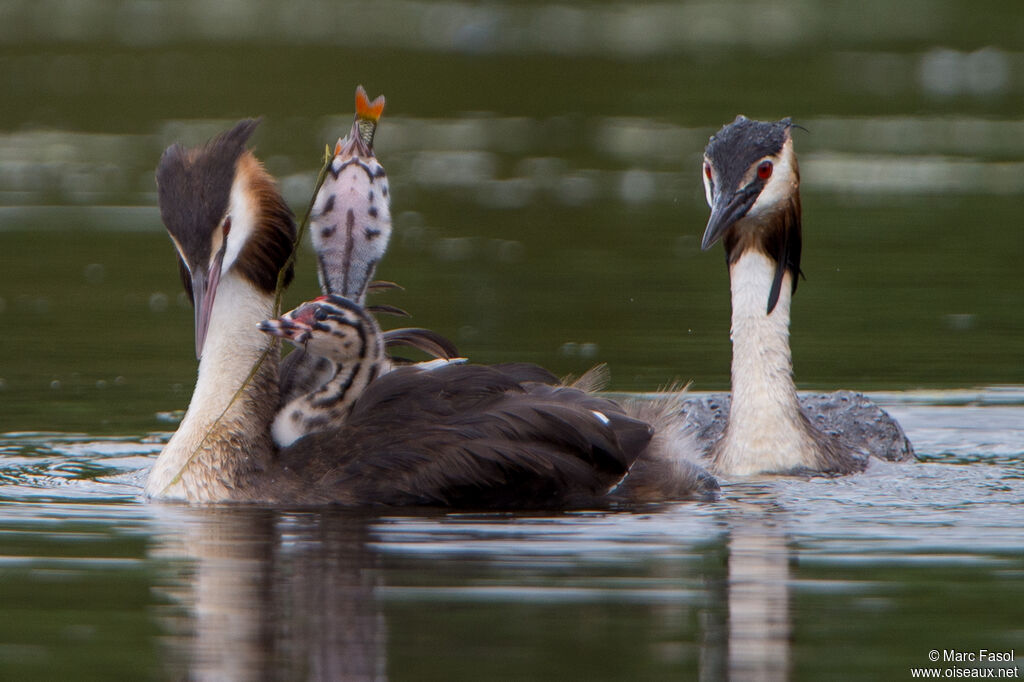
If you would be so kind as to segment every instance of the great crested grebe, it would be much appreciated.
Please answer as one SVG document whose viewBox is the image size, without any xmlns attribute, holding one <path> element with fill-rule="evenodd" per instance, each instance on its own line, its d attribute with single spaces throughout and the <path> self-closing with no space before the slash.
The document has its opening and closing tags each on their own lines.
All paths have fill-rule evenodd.
<svg viewBox="0 0 1024 682">
<path fill-rule="evenodd" d="M 295 504 L 386 505 L 431 505 L 482 508 L 559 508 L 714 494 L 718 483 L 684 456 L 688 452 L 671 431 L 657 429 L 677 405 L 668 399 L 664 408 L 646 406 L 650 419 L 631 418 L 619 404 L 558 382 L 539 366 L 447 364 L 429 372 L 402 366 L 368 383 L 340 428 L 310 434 L 287 447 L 275 448 L 270 428 L 278 403 L 278 341 L 260 331 L 257 325 L 274 316 L 276 280 L 289 259 L 295 235 L 294 222 L 273 180 L 245 145 L 257 123 L 247 119 L 200 148 L 186 149 L 176 144 L 166 150 L 157 168 L 160 213 L 179 256 L 182 272 L 196 308 L 196 349 L 200 362 L 195 392 L 182 422 L 157 459 L 145 487 L 148 496 L 202 503 L 237 501 Z"/>
<path fill-rule="evenodd" d="M 731 286 L 732 313 L 731 332 L 732 344 L 731 401 L 718 398 L 691 403 L 691 420 L 701 431 L 701 439 L 722 433 L 711 449 L 712 471 L 726 475 L 804 471 L 848 473 L 864 469 L 870 456 L 899 461 L 913 458 L 913 449 L 898 423 L 864 396 L 847 392 L 806 398 L 802 406 L 794 384 L 789 340 L 790 306 L 800 273 L 801 219 L 798 166 L 791 135 L 791 121 L 761 122 L 739 116 L 711 137 L 704 154 L 703 181 L 711 213 L 701 244 L 705 251 L 721 240 L 724 245 Z"/>
<path fill-rule="evenodd" d="M 446 339 L 427 329 L 407 328 L 382 332 L 376 320 L 364 307 L 342 296 L 330 294 L 305 303 L 278 318 L 260 322 L 260 329 L 268 334 L 289 340 L 311 357 L 320 358 L 329 364 L 330 370 L 321 384 L 305 394 L 297 396 L 282 407 L 274 420 L 271 431 L 277 446 L 288 446 L 304 435 L 340 427 L 346 420 L 356 401 L 371 381 L 395 368 L 395 362 L 384 352 L 387 347 L 398 345 L 412 346 L 438 358 L 441 362 L 420 363 L 419 369 L 433 369 L 450 360 L 461 361 L 454 346 Z"/>
</svg>

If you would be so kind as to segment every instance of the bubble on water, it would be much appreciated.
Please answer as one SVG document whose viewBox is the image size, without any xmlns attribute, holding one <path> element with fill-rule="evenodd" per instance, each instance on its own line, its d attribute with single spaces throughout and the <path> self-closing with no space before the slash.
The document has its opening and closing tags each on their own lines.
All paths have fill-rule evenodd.
<svg viewBox="0 0 1024 682">
<path fill-rule="evenodd" d="M 54 390 L 58 390 L 60 389 L 62 384 L 61 384 L 60 380 L 56 379 L 55 379 L 51 381 L 49 385 L 50 389 Z"/>
</svg>

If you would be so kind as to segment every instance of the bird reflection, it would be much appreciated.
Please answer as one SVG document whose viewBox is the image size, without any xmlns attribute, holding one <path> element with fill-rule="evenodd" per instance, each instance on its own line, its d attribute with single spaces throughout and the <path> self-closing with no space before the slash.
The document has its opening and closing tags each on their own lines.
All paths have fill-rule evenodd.
<svg viewBox="0 0 1024 682">
<path fill-rule="evenodd" d="M 789 679 L 790 663 L 789 552 L 784 525 L 784 516 L 761 508 L 748 508 L 731 514 L 728 520 L 728 565 L 726 587 L 728 596 L 727 659 L 728 679 L 769 681 Z"/>
<path fill-rule="evenodd" d="M 367 519 L 335 512 L 300 513 L 234 508 L 162 508 L 159 514 L 171 517 L 153 555 L 183 569 L 166 579 L 164 591 L 174 604 L 158 610 L 167 635 L 168 658 L 185 679 L 207 680 L 297 679 L 357 681 L 386 679 L 384 621 L 374 597 L 378 579 L 372 555 L 367 550 Z"/>
<path fill-rule="evenodd" d="M 235 507 L 187 508 L 156 505 L 159 532 L 152 555 L 166 571 L 158 583 L 165 600 L 157 609 L 167 647 L 166 656 L 172 677 L 201 680 L 299 679 L 357 681 L 387 679 L 389 666 L 388 631 L 382 602 L 388 567 L 379 551 L 380 518 L 335 510 L 293 512 Z M 710 544 L 698 539 L 683 543 L 702 556 L 704 588 L 695 595 L 702 616 L 685 635 L 691 605 L 678 604 L 680 623 L 676 641 L 698 643 L 700 680 L 786 680 L 790 672 L 789 548 L 784 513 L 739 491 L 720 520 L 724 531 Z M 636 626 L 626 657 L 660 649 L 666 613 L 674 613 L 673 604 L 652 603 Z M 486 561 L 446 577 L 455 585 L 472 584 L 486 573 L 488 584 L 533 584 L 545 570 L 543 562 L 535 575 L 524 566 L 510 574 Z M 461 629 L 442 612 L 429 609 L 416 616 L 430 622 L 435 641 L 459 651 Z M 471 646 L 464 654 L 437 662 L 454 675 L 478 654 Z M 654 562 L 634 577 L 639 582 L 670 577 L 659 573 L 667 565 Z M 411 560 L 412 575 L 439 569 L 419 554 Z M 685 561 L 668 568 L 681 583 L 694 578 Z M 399 642 L 413 625 L 399 621 L 390 624 Z M 495 638 L 513 632 L 498 626 L 488 630 Z M 553 625 L 539 619 L 546 605 L 530 627 L 549 628 Z M 417 653 L 401 649 L 391 653 L 408 660 Z M 537 655 L 573 655 L 561 650 L 546 650 Z M 400 610 L 391 616 L 406 619 L 410 613 Z M 524 671 L 536 672 L 527 656 Z M 621 642 L 606 641 L 601 646 L 621 646 Z M 618 597 L 604 593 L 607 598 L 616 606 Z M 502 567 L 502 555 L 492 559 Z"/>
</svg>

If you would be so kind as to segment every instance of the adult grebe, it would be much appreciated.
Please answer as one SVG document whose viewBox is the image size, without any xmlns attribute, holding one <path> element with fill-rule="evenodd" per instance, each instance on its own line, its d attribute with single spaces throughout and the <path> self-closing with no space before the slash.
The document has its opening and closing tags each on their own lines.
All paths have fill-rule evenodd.
<svg viewBox="0 0 1024 682">
<path fill-rule="evenodd" d="M 801 221 L 798 166 L 791 135 L 791 121 L 759 122 L 739 116 L 711 137 L 704 154 L 703 177 L 707 201 L 712 210 L 701 244 L 705 251 L 721 239 L 724 244 L 732 292 L 732 342 L 731 401 L 718 398 L 690 403 L 691 421 L 702 430 L 702 439 L 724 432 L 711 448 L 712 470 L 725 476 L 805 470 L 843 474 L 864 469 L 871 455 L 890 460 L 913 459 L 913 449 L 897 422 L 862 395 L 845 392 L 806 399 L 802 407 L 793 379 L 789 338 L 790 306 L 800 273 Z"/>
<path fill-rule="evenodd" d="M 181 424 L 158 457 L 145 487 L 149 496 L 201 503 L 236 501 L 294 504 L 387 505 L 431 505 L 479 508 L 563 508 L 714 493 L 718 483 L 686 458 L 674 433 L 657 431 L 659 420 L 677 406 L 669 400 L 646 421 L 628 416 L 617 403 L 559 383 L 546 370 L 530 365 L 448 365 L 429 372 L 405 366 L 371 381 L 355 403 L 342 428 L 311 434 L 280 450 L 272 442 L 270 426 L 278 404 L 278 341 L 262 333 L 257 326 L 274 315 L 276 278 L 288 261 L 295 235 L 294 221 L 273 181 L 245 145 L 257 123 L 248 119 L 199 148 L 169 147 L 158 164 L 157 179 L 161 216 L 173 242 L 196 309 L 196 349 L 200 362 L 195 392 Z"/>
</svg>

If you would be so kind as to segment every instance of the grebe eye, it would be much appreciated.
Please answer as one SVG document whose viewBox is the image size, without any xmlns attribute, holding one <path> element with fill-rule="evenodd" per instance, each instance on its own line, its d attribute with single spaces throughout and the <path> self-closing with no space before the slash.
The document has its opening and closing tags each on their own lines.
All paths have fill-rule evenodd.
<svg viewBox="0 0 1024 682">
<path fill-rule="evenodd" d="M 223 225 L 223 237 L 226 238 L 231 230 L 231 220 L 230 216 L 225 218 Z"/>
<path fill-rule="evenodd" d="M 710 164 L 706 163 L 704 165 L 704 174 L 706 178 L 710 181 L 712 178 L 712 172 Z"/>
<path fill-rule="evenodd" d="M 766 180 L 771 177 L 773 170 L 773 163 L 768 160 L 764 160 L 757 166 L 757 175 L 762 180 Z"/>
</svg>

